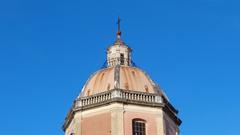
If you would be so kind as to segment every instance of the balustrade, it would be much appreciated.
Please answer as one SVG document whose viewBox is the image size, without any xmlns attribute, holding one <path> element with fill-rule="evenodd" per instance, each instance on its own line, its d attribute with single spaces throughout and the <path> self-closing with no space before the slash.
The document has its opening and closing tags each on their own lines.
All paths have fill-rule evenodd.
<svg viewBox="0 0 240 135">
<path fill-rule="evenodd" d="M 157 95 L 154 94 L 144 93 L 135 92 L 122 90 L 111 90 L 113 91 L 109 91 L 106 93 L 99 94 L 89 97 L 83 97 L 78 99 L 76 105 L 76 107 L 81 107 L 96 104 L 104 102 L 109 101 L 112 99 L 116 98 L 124 100 L 137 102 L 150 103 L 161 103 L 162 101 L 161 97 Z"/>
</svg>

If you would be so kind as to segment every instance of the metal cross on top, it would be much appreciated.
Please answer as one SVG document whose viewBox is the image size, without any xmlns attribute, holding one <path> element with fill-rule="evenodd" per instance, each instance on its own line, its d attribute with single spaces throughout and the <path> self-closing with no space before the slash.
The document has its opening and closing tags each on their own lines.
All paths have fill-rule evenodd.
<svg viewBox="0 0 240 135">
<path fill-rule="evenodd" d="M 119 16 L 118 18 L 118 22 L 117 20 L 118 28 L 118 30 L 117 35 L 120 36 L 121 36 L 120 24 L 121 20 Z"/>
</svg>

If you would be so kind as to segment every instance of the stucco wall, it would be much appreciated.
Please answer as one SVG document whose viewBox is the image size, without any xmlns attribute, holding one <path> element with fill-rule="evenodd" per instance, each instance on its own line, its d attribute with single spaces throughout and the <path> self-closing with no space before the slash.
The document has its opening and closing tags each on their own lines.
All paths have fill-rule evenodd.
<svg viewBox="0 0 240 135">
<path fill-rule="evenodd" d="M 82 135 L 111 135 L 111 113 L 106 113 L 97 115 L 94 116 L 86 117 L 82 119 Z"/>
<path fill-rule="evenodd" d="M 132 120 L 137 118 L 142 119 L 146 121 L 146 135 L 177 135 L 178 129 L 177 125 L 173 121 L 161 108 L 150 107 L 144 106 L 116 103 L 105 106 L 85 110 L 82 112 L 77 112 L 72 122 L 69 126 L 66 131 L 66 135 L 68 135 L 71 133 L 76 133 L 76 135 L 132 135 Z"/>
</svg>

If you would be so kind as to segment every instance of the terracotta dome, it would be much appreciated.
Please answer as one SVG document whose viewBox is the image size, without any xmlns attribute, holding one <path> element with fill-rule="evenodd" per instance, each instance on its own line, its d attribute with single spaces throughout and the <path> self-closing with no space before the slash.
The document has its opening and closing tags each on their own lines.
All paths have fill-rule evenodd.
<svg viewBox="0 0 240 135">
<path fill-rule="evenodd" d="M 139 69 L 139 68 L 128 66 L 122 66 L 118 65 L 120 66 L 110 67 L 106 68 L 98 71 L 90 77 L 83 88 L 81 93 L 80 96 L 82 97 L 89 96 L 100 93 L 108 91 L 116 88 L 124 90 L 129 90 L 141 92 L 153 93 L 157 94 L 160 92 L 156 86 L 146 73 Z"/>
<path fill-rule="evenodd" d="M 117 34 L 117 38 L 115 42 L 110 46 L 107 49 L 106 55 L 107 57 L 106 64 L 107 64 L 105 68 L 98 71 L 91 76 L 88 80 L 84 86 L 80 95 L 80 97 L 92 96 L 93 95 L 109 91 L 109 90 L 118 89 L 134 91 L 140 92 L 147 93 L 161 94 L 162 93 L 159 87 L 156 85 L 154 83 L 147 74 L 138 68 L 134 66 L 136 64 L 133 64 L 131 55 L 132 53 L 132 49 L 126 44 L 122 41 L 121 37 L 121 33 L 120 30 Z"/>
</svg>

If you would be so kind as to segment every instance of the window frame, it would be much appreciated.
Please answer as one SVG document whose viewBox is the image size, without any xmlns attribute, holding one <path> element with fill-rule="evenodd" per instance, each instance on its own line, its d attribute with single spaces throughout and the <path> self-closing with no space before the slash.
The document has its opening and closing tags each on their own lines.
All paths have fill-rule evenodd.
<svg viewBox="0 0 240 135">
<path fill-rule="evenodd" d="M 147 125 L 146 127 L 147 123 L 146 125 L 146 120 L 138 118 L 134 118 L 136 119 L 132 119 L 132 135 L 147 135 Z M 138 124 L 137 123 L 141 125 L 136 125 L 134 124 Z M 143 126 L 143 127 L 140 126 L 144 125 Z M 139 126 L 141 127 L 136 127 Z M 140 129 L 135 129 L 138 128 Z M 139 131 L 136 131 L 137 130 Z"/>
</svg>

